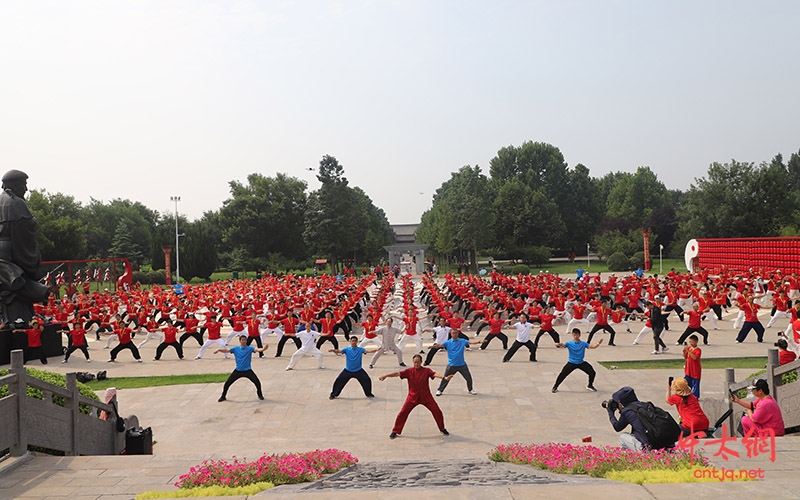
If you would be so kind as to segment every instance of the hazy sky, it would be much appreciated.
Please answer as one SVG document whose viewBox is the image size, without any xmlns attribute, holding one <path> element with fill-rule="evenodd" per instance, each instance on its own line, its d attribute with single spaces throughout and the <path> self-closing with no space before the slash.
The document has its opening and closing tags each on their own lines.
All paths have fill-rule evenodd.
<svg viewBox="0 0 800 500">
<path fill-rule="evenodd" d="M 462 165 L 480 165 L 488 176 L 488 164 L 499 148 L 528 140 L 547 142 L 559 147 L 570 167 L 583 162 L 594 177 L 648 165 L 669 188 L 684 190 L 715 161 L 769 161 L 777 152 L 787 157 L 800 148 L 800 2 L 794 1 L 357 1 L 23 1 L 0 0 L 0 170 L 23 169 L 30 175 L 29 187 L 72 195 L 81 202 L 129 198 L 161 212 L 175 212 L 169 196 L 181 195 L 179 212 L 194 220 L 229 197 L 228 182 L 257 172 L 270 177 L 280 171 L 307 181 L 311 190 L 320 187 L 313 174 L 323 154 L 336 156 L 352 186 L 360 186 L 387 215 L 391 223 L 414 223 L 430 205 L 433 192 Z"/>
</svg>

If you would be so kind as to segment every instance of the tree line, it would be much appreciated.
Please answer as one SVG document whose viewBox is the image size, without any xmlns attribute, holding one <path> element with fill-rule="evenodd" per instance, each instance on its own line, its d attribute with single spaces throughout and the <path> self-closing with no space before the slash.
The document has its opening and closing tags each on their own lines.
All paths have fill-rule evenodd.
<svg viewBox="0 0 800 500">
<path fill-rule="evenodd" d="M 335 157 L 325 155 L 320 162 L 317 177 L 322 187 L 309 193 L 305 181 L 279 173 L 272 178 L 256 173 L 248 175 L 246 183 L 229 181 L 230 196 L 219 210 L 205 212 L 200 219 L 191 222 L 179 215 L 181 277 L 188 280 L 194 277 L 208 279 L 216 269 L 241 270 L 249 269 L 274 270 L 303 269 L 312 265 L 312 256 L 324 256 L 335 270 L 345 263 L 378 262 L 383 255 L 383 246 L 393 243 L 393 235 L 384 211 L 375 206 L 367 194 L 358 187 L 351 187 Z M 165 269 L 162 246 L 175 244 L 175 214 L 160 214 L 138 202 L 119 199 L 106 203 L 93 199 L 85 206 L 68 195 L 35 190 L 30 193 L 28 204 L 39 225 L 38 239 L 43 260 L 50 261 L 116 257 L 127 257 L 137 269 L 143 266 L 156 270 Z M 172 269 L 175 270 L 175 252 L 172 252 Z"/>
<path fill-rule="evenodd" d="M 551 256 L 585 255 L 587 245 L 603 258 L 620 251 L 629 257 L 643 249 L 641 229 L 651 230 L 651 254 L 663 245 L 666 256 L 681 256 L 687 239 L 702 237 L 750 237 L 800 234 L 800 150 L 785 161 L 779 153 L 769 163 L 716 162 L 685 191 L 667 189 L 650 167 L 640 167 L 634 172 L 613 172 L 596 179 L 582 163 L 569 168 L 559 148 L 542 142 L 526 142 L 521 145 L 501 148 L 490 162 L 487 176 L 479 166 L 463 166 L 435 191 L 431 208 L 422 215 L 416 241 L 429 244 L 429 254 L 471 263 L 475 269 L 478 253 L 535 264 L 546 262 Z M 322 186 L 310 193 L 305 181 L 278 172 L 273 178 L 254 172 L 243 182 L 229 181 L 230 196 L 217 211 L 209 211 L 193 222 L 179 216 L 181 276 L 207 278 L 217 269 L 236 270 L 252 269 L 273 270 L 303 269 L 312 266 L 314 257 L 326 257 L 336 270 L 341 265 L 377 264 L 385 255 L 383 248 L 395 240 L 385 214 L 361 188 L 351 186 L 335 156 L 323 156 L 316 175 Z M 137 266 L 164 269 L 163 245 L 175 245 L 174 214 L 161 214 L 135 201 L 118 199 L 105 203 L 93 199 L 85 206 L 67 194 L 31 191 L 28 204 L 39 222 L 39 242 L 44 260 L 127 257 Z"/>
<path fill-rule="evenodd" d="M 728 237 L 751 237 L 800 234 L 800 151 L 792 154 L 786 163 L 780 153 L 770 161 L 758 164 L 737 162 L 713 163 L 704 177 L 696 178 L 687 191 L 669 190 L 649 167 L 639 167 L 634 173 L 616 172 L 597 178 L 590 176 L 588 168 L 580 163 L 569 169 L 559 148 L 542 142 L 526 142 L 521 145 L 504 147 L 489 162 L 488 177 L 479 166 L 463 166 L 435 191 L 431 208 L 422 215 L 416 240 L 431 245 L 432 253 L 470 263 L 476 269 L 477 253 L 486 253 L 500 259 L 517 259 L 532 264 L 542 264 L 553 256 L 586 255 L 587 245 L 604 259 L 619 251 L 629 257 L 644 251 L 642 230 L 651 231 L 649 252 L 657 254 L 661 244 L 667 256 L 682 257 L 686 241 L 692 238 Z"/>
</svg>

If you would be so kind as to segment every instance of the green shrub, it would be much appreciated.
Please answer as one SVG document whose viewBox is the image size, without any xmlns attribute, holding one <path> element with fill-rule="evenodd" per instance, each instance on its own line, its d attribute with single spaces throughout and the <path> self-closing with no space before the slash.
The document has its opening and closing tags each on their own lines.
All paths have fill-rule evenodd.
<svg viewBox="0 0 800 500">
<path fill-rule="evenodd" d="M 521 254 L 525 263 L 540 267 L 544 264 L 548 263 L 551 256 L 551 248 L 544 246 L 530 246 L 522 249 Z"/>
<path fill-rule="evenodd" d="M 149 273 L 144 271 L 135 271 L 134 270 L 132 279 L 134 283 L 138 282 L 144 285 L 149 283 Z"/>
<path fill-rule="evenodd" d="M 644 269 L 645 260 L 645 253 L 641 251 L 633 254 L 629 261 L 630 265 L 630 269 L 636 269 L 640 268 Z"/>
<path fill-rule="evenodd" d="M 528 265 L 524 264 L 518 264 L 513 266 L 511 270 L 511 274 L 514 275 L 526 275 L 530 274 L 530 268 Z"/>
<path fill-rule="evenodd" d="M 42 381 L 55 385 L 59 387 L 66 388 L 66 376 L 58 373 L 44 371 L 33 368 L 26 368 L 27 374 Z M 78 392 L 83 396 L 100 402 L 100 399 L 91 388 L 82 383 L 77 382 Z M 39 389 L 28 385 L 26 392 L 28 396 L 38 399 L 43 399 L 45 394 Z M 53 403 L 60 406 L 64 406 L 64 397 L 53 394 L 52 399 Z M 7 384 L 0 387 L 0 399 L 9 395 L 9 388 Z M 79 409 L 81 413 L 90 414 L 91 410 L 88 404 L 80 404 Z M 0 377 L 7 375 L 10 372 L 7 368 L 0 370 Z"/>
<path fill-rule="evenodd" d="M 151 271 L 147 276 L 148 283 L 151 284 L 166 285 L 166 275 L 165 270 L 158 270 L 156 271 Z"/>
<path fill-rule="evenodd" d="M 609 271 L 626 271 L 630 270 L 630 261 L 624 254 L 620 252 L 616 252 L 608 258 L 607 264 Z"/>
</svg>

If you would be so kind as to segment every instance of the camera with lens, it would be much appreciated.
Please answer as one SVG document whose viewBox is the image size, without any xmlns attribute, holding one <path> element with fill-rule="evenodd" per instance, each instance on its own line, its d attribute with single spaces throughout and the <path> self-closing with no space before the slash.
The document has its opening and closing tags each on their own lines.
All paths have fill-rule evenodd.
<svg viewBox="0 0 800 500">
<path fill-rule="evenodd" d="M 619 410 L 619 406 L 618 402 L 612 399 L 610 399 L 602 402 L 601 404 L 604 409 L 610 409 L 613 411 Z"/>
</svg>

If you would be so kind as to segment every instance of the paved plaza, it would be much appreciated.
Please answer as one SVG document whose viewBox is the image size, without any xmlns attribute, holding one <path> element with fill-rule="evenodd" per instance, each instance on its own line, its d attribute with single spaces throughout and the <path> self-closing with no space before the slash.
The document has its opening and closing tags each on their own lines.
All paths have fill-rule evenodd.
<svg viewBox="0 0 800 500">
<path fill-rule="evenodd" d="M 485 351 L 475 349 L 465 355 L 479 395 L 470 395 L 462 378 L 457 374 L 438 400 L 451 436 L 440 435 L 430 414 L 422 405 L 413 411 L 400 438 L 389 440 L 392 425 L 406 395 L 406 382 L 396 378 L 378 381 L 378 375 L 398 370 L 394 356 L 383 356 L 371 371 L 375 399 L 366 399 L 356 381 L 351 381 L 337 400 L 328 400 L 333 381 L 344 366 L 344 358 L 326 353 L 322 370 L 311 357 L 304 358 L 293 371 L 284 371 L 294 347 L 289 343 L 283 357 L 275 359 L 276 338 L 269 337 L 270 348 L 263 359 L 253 357 L 253 369 L 261 379 L 266 400 L 259 401 L 250 382 L 241 379 L 231 387 L 226 402 L 217 402 L 223 384 L 203 384 L 119 390 L 118 399 L 122 415 L 137 415 L 142 425 L 152 427 L 155 444 L 153 456 L 37 457 L 0 462 L 0 499 L 128 499 L 148 489 L 169 490 L 180 475 L 205 459 L 255 458 L 266 454 L 337 448 L 350 452 L 359 459 L 359 466 L 316 483 L 278 487 L 258 495 L 269 498 L 334 499 L 394 499 L 422 493 L 426 499 L 487 498 L 583 498 L 587 496 L 620 496 L 628 499 L 719 498 L 726 495 L 748 498 L 800 498 L 800 478 L 794 467 L 800 456 L 800 436 L 778 438 L 774 463 L 764 455 L 748 458 L 743 446 L 734 445 L 741 453 L 738 459 L 711 458 L 715 467 L 765 469 L 765 480 L 745 483 L 704 483 L 641 486 L 585 477 L 551 474 L 534 468 L 490 463 L 486 455 L 496 444 L 560 442 L 578 444 L 590 436 L 593 445 L 617 445 L 617 438 L 600 403 L 623 385 L 634 386 L 640 400 L 651 400 L 663 407 L 668 376 L 682 376 L 682 370 L 609 370 L 596 362 L 654 358 L 650 338 L 636 347 L 630 344 L 643 323 L 632 322 L 633 334 L 618 331 L 615 348 L 604 344 L 585 357 L 597 370 L 596 393 L 586 390 L 586 376 L 577 370 L 561 386 L 557 395 L 549 392 L 568 355 L 565 349 L 556 349 L 548 336 L 541 337 L 537 363 L 530 362 L 524 349 L 508 363 L 501 362 L 504 351 L 497 340 Z M 151 361 L 158 342 L 150 341 L 142 350 L 143 363 L 137 363 L 126 350 L 115 363 L 106 363 L 109 352 L 89 335 L 92 364 L 75 355 L 66 366 L 53 358 L 46 369 L 59 372 L 108 370 L 108 377 L 231 372 L 235 362 L 209 353 L 201 360 L 193 360 L 199 346 L 192 340 L 186 341 L 186 360 L 181 361 L 168 349 L 160 362 Z M 710 330 L 710 346 L 704 347 L 703 357 L 765 356 L 779 329 L 767 329 L 766 342 L 758 345 L 753 332 L 744 344 L 735 344 L 731 312 L 718 331 Z M 703 370 L 702 398 L 723 398 L 724 370 Z M 672 315 L 665 341 L 672 349 L 660 357 L 680 359 L 680 348 L 673 345 L 685 326 Z M 441 374 L 446 366 L 446 353 L 440 352 L 430 366 Z M 408 344 L 403 354 L 409 367 L 415 348 Z M 737 381 L 757 370 L 736 370 Z M 555 326 L 566 341 L 564 324 Z M 708 449 L 710 456 L 719 446 Z"/>
</svg>

